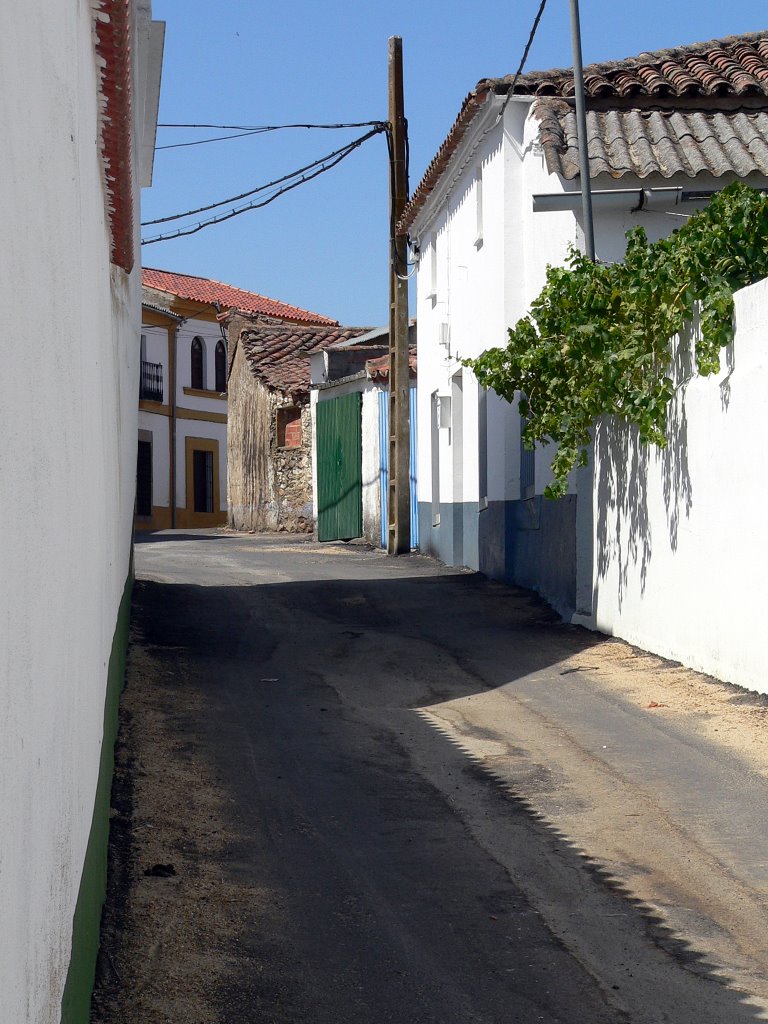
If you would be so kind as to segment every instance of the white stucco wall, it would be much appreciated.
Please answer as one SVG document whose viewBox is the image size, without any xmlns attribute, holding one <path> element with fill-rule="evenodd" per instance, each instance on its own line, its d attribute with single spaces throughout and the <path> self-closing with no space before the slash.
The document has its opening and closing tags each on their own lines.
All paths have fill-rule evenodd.
<svg viewBox="0 0 768 1024">
<path fill-rule="evenodd" d="M 417 405 L 419 446 L 418 457 L 419 500 L 426 503 L 432 501 L 432 467 L 431 432 L 433 393 L 453 397 L 460 374 L 462 434 L 444 424 L 439 435 L 441 501 L 477 501 L 479 496 L 477 449 L 478 386 L 472 373 L 461 367 L 458 359 L 479 354 L 505 337 L 505 284 L 508 274 L 507 243 L 504 208 L 509 144 L 499 124 L 483 123 L 477 134 L 477 148 L 470 144 L 450 176 L 454 183 L 449 195 L 424 210 L 410 234 L 419 241 L 421 255 L 417 272 L 417 321 L 419 325 L 419 383 Z M 491 456 L 505 464 L 503 441 Z M 458 405 L 452 412 L 458 418 Z"/>
<path fill-rule="evenodd" d="M 170 505 L 170 418 L 140 410 L 138 416 L 138 423 L 139 431 L 148 431 L 152 436 L 152 505 L 168 509 Z"/>
<path fill-rule="evenodd" d="M 129 570 L 135 481 L 140 317 L 138 267 L 131 276 L 111 266 L 98 138 L 97 80 L 90 4 L 34 0 L 4 10 L 0 68 L 0 121 L 3 126 L 1 207 L 6 253 L 0 289 L 4 345 L 0 511 L 0 729 L 0 1020 L 9 1024 L 57 1024 L 70 955 L 73 917 L 93 812 L 103 728 L 106 678 L 119 604 Z"/>
<path fill-rule="evenodd" d="M 577 620 L 696 669 L 764 693 L 768 692 L 762 636 L 764 611 L 762 602 L 768 570 L 768 550 L 765 544 L 765 512 L 768 499 L 768 451 L 763 443 L 765 396 L 768 385 L 768 279 L 736 294 L 736 338 L 724 355 L 720 375 L 708 378 L 690 376 L 689 341 L 678 342 L 678 379 L 683 381 L 670 416 L 668 449 L 643 449 L 630 429 L 603 422 L 596 433 L 594 479 L 594 616 Z"/>
<path fill-rule="evenodd" d="M 140 409 L 138 416 L 138 429 L 149 431 L 152 435 L 152 504 L 156 507 L 169 508 L 171 503 L 170 486 L 170 417 Z M 168 328 L 142 324 L 141 332 L 145 340 L 145 357 L 148 362 L 161 365 L 163 384 L 163 402 L 167 405 L 170 399 L 169 393 L 170 371 L 168 363 Z"/>
<path fill-rule="evenodd" d="M 501 98 L 474 120 L 437 188 L 418 215 L 410 233 L 422 250 L 417 273 L 417 317 L 419 325 L 419 489 L 421 502 L 432 500 L 431 406 L 433 393 L 450 396 L 454 376 L 461 371 L 461 437 L 454 428 L 439 431 L 440 501 L 469 502 L 478 500 L 477 385 L 469 370 L 462 370 L 457 360 L 506 343 L 506 330 L 524 315 L 544 285 L 547 264 L 563 264 L 570 244 L 583 249 L 581 211 L 533 212 L 532 195 L 578 190 L 578 182 L 566 182 L 548 172 L 538 140 L 538 121 L 530 115 L 530 100 L 515 98 L 505 108 L 502 124 L 498 119 Z M 489 400 L 488 459 L 489 498 L 513 500 L 520 497 L 519 417 L 514 409 L 493 409 L 496 399 Z M 683 224 L 680 207 L 632 214 L 629 199 L 625 209 L 594 208 L 597 257 L 608 262 L 623 259 L 626 231 L 641 223 L 652 242 Z M 691 178 L 625 177 L 617 181 L 605 176 L 593 181 L 592 189 L 692 186 Z M 536 451 L 536 494 L 541 494 L 551 479 L 552 448 L 541 448 Z M 478 239 L 478 192 L 482 192 L 482 240 Z M 712 187 L 724 187 L 733 177 L 708 180 Z M 448 345 L 441 344 L 441 324 L 447 324 Z M 708 182 L 699 176 L 695 187 L 707 187 Z M 753 185 L 767 185 L 768 179 L 755 179 Z M 575 490 L 577 475 L 572 475 L 571 491 Z M 686 203 L 684 215 L 696 208 Z"/>
<path fill-rule="evenodd" d="M 368 382 L 362 396 L 362 510 L 363 534 L 371 543 L 379 547 L 381 540 L 380 459 L 379 398 L 381 389 Z"/>
</svg>

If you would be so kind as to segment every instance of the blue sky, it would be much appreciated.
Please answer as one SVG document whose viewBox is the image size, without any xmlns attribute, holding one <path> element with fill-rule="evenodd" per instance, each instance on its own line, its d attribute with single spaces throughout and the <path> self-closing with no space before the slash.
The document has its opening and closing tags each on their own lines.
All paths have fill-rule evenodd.
<svg viewBox="0 0 768 1024">
<path fill-rule="evenodd" d="M 410 128 L 412 189 L 447 132 L 464 98 L 478 80 L 516 70 L 539 0 L 474 4 L 453 0 L 367 4 L 330 0 L 276 5 L 243 0 L 153 0 L 153 17 L 167 22 L 160 110 L 160 122 L 248 124 L 385 120 L 387 115 L 387 41 L 390 34 L 403 36 L 406 111 Z M 388 294 L 387 261 L 388 175 L 385 140 L 378 135 L 330 172 L 260 209 L 187 237 L 143 247 L 144 265 L 212 277 L 361 326 L 386 322 Z M 156 152 L 153 187 L 143 193 L 142 220 L 199 207 L 274 179 L 327 153 L 361 133 L 357 130 L 332 132 L 297 130 Z M 616 59 L 655 49 L 767 28 L 765 0 L 742 0 L 738 3 L 647 0 L 631 7 L 620 0 L 581 0 L 584 61 Z M 526 67 L 530 70 L 571 65 L 568 0 L 549 0 Z M 226 133 L 160 128 L 157 146 Z"/>
</svg>

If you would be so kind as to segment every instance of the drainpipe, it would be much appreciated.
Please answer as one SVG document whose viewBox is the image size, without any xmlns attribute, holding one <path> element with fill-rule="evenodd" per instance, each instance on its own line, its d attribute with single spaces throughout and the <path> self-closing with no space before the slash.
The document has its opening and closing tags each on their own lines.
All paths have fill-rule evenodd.
<svg viewBox="0 0 768 1024">
<path fill-rule="evenodd" d="M 595 252 L 587 133 L 584 91 L 580 24 L 578 0 L 570 0 L 571 32 L 577 129 L 579 149 L 581 185 L 586 254 L 590 260 L 595 261 Z"/>
</svg>

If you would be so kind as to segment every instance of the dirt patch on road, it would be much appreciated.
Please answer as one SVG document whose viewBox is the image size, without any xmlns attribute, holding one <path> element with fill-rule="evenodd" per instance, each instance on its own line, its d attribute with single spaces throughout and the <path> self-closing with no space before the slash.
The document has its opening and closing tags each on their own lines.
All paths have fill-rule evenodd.
<svg viewBox="0 0 768 1024">
<path fill-rule="evenodd" d="M 214 995 L 233 965 L 232 948 L 242 930 L 242 906 L 252 903 L 259 895 L 227 881 L 220 863 L 234 837 L 227 826 L 226 801 L 210 768 L 201 758 L 195 723 L 203 712 L 201 696 L 191 683 L 180 688 L 179 654 L 170 670 L 168 648 L 160 652 L 142 646 L 134 637 L 130 647 L 126 689 L 122 701 L 113 795 L 109 890 L 102 925 L 102 941 L 91 1018 L 92 1024 L 210 1024 L 218 1019 Z"/>
<path fill-rule="evenodd" d="M 626 700 L 647 710 L 648 714 L 667 717 L 683 724 L 700 736 L 725 747 L 747 761 L 753 770 L 768 778 L 768 697 L 715 679 L 643 651 L 617 639 L 607 639 L 588 650 L 564 659 L 561 671 L 582 671 L 604 690 L 622 695 Z"/>
</svg>

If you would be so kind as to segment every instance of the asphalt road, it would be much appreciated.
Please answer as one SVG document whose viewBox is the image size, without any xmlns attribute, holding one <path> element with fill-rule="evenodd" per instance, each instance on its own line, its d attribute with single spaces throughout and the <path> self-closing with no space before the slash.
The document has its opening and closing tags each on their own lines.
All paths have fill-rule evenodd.
<svg viewBox="0 0 768 1024">
<path fill-rule="evenodd" d="M 203 695 L 202 748 L 227 796 L 234 839 L 222 858 L 221 872 L 262 895 L 250 908 L 217 1004 L 220 1024 L 620 1024 L 733 1024 L 764 1019 L 766 864 L 762 839 L 768 815 L 768 788 L 736 759 L 667 724 L 651 721 L 562 662 L 589 653 L 600 638 L 559 624 L 535 597 L 416 556 L 392 559 L 358 546 L 200 532 L 156 534 L 137 543 L 137 625 L 146 645 L 178 656 L 178 685 L 193 684 Z"/>
</svg>

